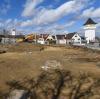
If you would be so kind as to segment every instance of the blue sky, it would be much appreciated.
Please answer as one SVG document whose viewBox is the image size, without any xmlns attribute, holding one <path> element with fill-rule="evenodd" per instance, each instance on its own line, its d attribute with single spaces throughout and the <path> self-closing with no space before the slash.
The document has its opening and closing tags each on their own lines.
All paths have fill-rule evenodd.
<svg viewBox="0 0 100 99">
<path fill-rule="evenodd" d="M 96 32 L 97 35 L 100 35 L 100 0 L 0 0 L 0 28 L 4 28 L 8 29 L 15 28 L 20 31 L 24 31 L 26 33 L 64 33 L 75 32 L 84 33 L 84 31 L 82 28 L 82 27 L 84 23 L 89 17 L 93 18 L 94 21 L 98 22 Z"/>
</svg>

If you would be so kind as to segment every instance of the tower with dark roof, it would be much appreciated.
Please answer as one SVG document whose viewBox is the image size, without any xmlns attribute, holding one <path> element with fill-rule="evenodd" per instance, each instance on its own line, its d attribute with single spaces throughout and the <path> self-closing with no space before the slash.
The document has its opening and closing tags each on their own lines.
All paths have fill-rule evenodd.
<svg viewBox="0 0 100 99">
<path fill-rule="evenodd" d="M 85 22 L 84 27 L 85 33 L 85 37 L 87 41 L 87 43 L 92 42 L 96 41 L 95 40 L 95 34 L 96 24 L 98 23 L 95 22 L 90 18 Z"/>
</svg>

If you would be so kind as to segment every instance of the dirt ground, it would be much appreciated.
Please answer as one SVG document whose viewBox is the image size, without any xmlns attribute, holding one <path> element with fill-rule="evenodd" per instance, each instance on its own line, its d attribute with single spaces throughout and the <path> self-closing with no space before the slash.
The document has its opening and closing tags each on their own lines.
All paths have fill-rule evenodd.
<svg viewBox="0 0 100 99">
<path fill-rule="evenodd" d="M 59 46 L 45 46 L 29 44 L 18 44 L 16 45 L 8 45 L 4 46 L 0 45 L 0 49 L 4 49 L 8 52 L 6 53 L 0 54 L 0 91 L 2 91 L 7 90 L 8 86 L 6 84 L 7 81 L 15 80 L 19 80 L 25 78 L 30 78 L 36 76 L 40 73 L 41 69 L 41 68 L 45 63 L 46 61 L 51 60 L 55 60 L 61 63 L 62 67 L 63 68 L 69 70 L 70 70 L 76 75 L 81 72 L 84 72 L 92 74 L 94 76 L 99 77 L 100 73 L 100 54 L 94 51 L 88 50 L 89 49 L 75 48 L 67 46 L 63 47 L 65 46 L 57 47 Z"/>
</svg>

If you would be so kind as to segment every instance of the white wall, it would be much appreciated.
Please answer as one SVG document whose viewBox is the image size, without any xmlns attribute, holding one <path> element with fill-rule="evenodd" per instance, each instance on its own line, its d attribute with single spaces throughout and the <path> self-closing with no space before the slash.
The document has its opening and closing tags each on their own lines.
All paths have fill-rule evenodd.
<svg viewBox="0 0 100 99">
<path fill-rule="evenodd" d="M 16 34 L 16 30 L 11 30 L 11 35 L 15 36 Z"/>
<path fill-rule="evenodd" d="M 62 39 L 64 40 L 57 40 L 57 44 L 66 44 L 66 39 Z"/>
<path fill-rule="evenodd" d="M 88 44 L 89 42 L 90 41 L 95 41 L 95 30 L 91 29 L 92 30 L 85 30 L 85 37 L 87 41 Z"/>
<path fill-rule="evenodd" d="M 53 39 L 52 35 L 49 35 L 46 40 L 53 40 Z"/>
<path fill-rule="evenodd" d="M 87 25 L 84 27 L 85 31 L 85 37 L 87 41 L 88 44 L 89 42 L 90 41 L 95 41 L 95 33 L 96 25 Z"/>
<path fill-rule="evenodd" d="M 75 34 L 72 38 L 73 43 L 76 44 L 81 44 L 81 37 L 77 34 Z"/>
<path fill-rule="evenodd" d="M 41 44 L 45 44 L 45 42 L 43 38 L 39 38 L 37 41 L 37 43 Z"/>
<path fill-rule="evenodd" d="M 16 39 L 14 38 L 2 38 L 2 39 L 1 43 L 4 44 L 12 44 L 16 43 Z"/>
</svg>

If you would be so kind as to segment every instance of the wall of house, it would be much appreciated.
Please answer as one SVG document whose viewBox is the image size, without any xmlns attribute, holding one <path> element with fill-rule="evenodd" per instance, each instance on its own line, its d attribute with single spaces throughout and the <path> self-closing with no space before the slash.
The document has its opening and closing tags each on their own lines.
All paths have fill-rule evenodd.
<svg viewBox="0 0 100 99">
<path fill-rule="evenodd" d="M 54 40 L 52 36 L 53 35 L 49 35 L 46 40 Z"/>
<path fill-rule="evenodd" d="M 74 44 L 81 44 L 81 37 L 77 34 L 75 34 L 72 38 L 73 45 Z"/>
<path fill-rule="evenodd" d="M 16 39 L 14 38 L 2 38 L 2 39 L 1 43 L 4 44 L 12 44 L 16 43 Z"/>
<path fill-rule="evenodd" d="M 38 44 L 45 44 L 45 42 L 43 38 L 39 38 L 37 41 Z"/>
<path fill-rule="evenodd" d="M 62 39 L 64 40 L 57 40 L 56 43 L 59 44 L 66 44 L 66 39 Z"/>
<path fill-rule="evenodd" d="M 66 40 L 66 43 L 69 44 L 69 45 L 73 43 L 72 40 L 68 40 L 70 39 Z"/>
<path fill-rule="evenodd" d="M 9 34 L 15 36 L 16 35 L 16 31 L 17 30 L 13 29 L 9 32 L 12 32 Z"/>
</svg>

